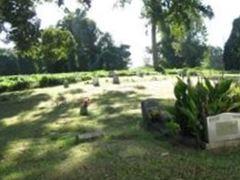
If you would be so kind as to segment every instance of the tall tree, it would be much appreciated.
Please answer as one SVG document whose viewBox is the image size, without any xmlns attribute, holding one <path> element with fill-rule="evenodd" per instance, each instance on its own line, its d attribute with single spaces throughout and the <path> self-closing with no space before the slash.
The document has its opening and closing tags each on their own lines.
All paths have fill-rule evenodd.
<svg viewBox="0 0 240 180">
<path fill-rule="evenodd" d="M 69 31 L 57 29 L 55 28 L 50 28 L 43 31 L 42 36 L 41 49 L 43 62 L 48 72 L 54 73 L 57 72 L 64 72 L 73 70 L 77 65 L 75 57 L 76 47 L 76 43 L 72 35 Z"/>
<path fill-rule="evenodd" d="M 209 66 L 210 68 L 219 69 L 223 69 L 224 65 L 223 64 L 223 49 L 221 47 L 217 47 L 211 46 L 209 48 L 208 46 L 210 56 L 208 57 L 210 58 L 209 61 Z"/>
<path fill-rule="evenodd" d="M 128 65 L 130 61 L 130 58 L 129 58 L 131 54 L 129 51 L 130 46 L 126 45 L 115 46 L 111 36 L 109 33 L 106 33 L 102 35 L 98 43 L 98 51 L 99 49 L 98 55 L 98 59 L 97 64 L 96 64 L 99 69 L 112 70 L 123 69 L 127 68 Z"/>
<path fill-rule="evenodd" d="M 13 41 L 16 43 L 16 47 L 20 50 L 22 51 L 28 49 L 37 39 L 40 35 L 39 30 L 40 25 L 40 21 L 36 16 L 34 2 L 30 0 L 1 0 L 0 3 L 0 32 L 4 30 L 7 34 L 7 41 Z"/>
<path fill-rule="evenodd" d="M 11 75 L 18 74 L 19 72 L 19 68 L 16 55 L 10 50 L 4 49 L 0 49 L 0 75 Z"/>
<path fill-rule="evenodd" d="M 240 17 L 238 18 L 236 18 L 233 23 L 233 27 L 229 38 L 226 43 L 224 49 L 223 59 L 224 65 L 226 70 L 240 70 L 240 45 L 239 47 L 240 41 Z"/>
<path fill-rule="evenodd" d="M 205 17 L 212 17 L 213 13 L 211 7 L 203 4 L 202 0 L 143 0 L 144 6 L 143 15 L 148 18 L 150 23 L 152 27 L 151 29 L 152 39 L 152 48 L 153 60 L 154 68 L 157 69 L 159 62 L 157 54 L 158 54 L 157 49 L 157 44 L 156 35 L 157 31 L 164 32 L 169 30 L 166 25 L 170 23 L 179 26 L 177 27 L 182 27 L 187 30 L 190 26 L 192 17 L 198 18 Z M 121 4 L 129 3 L 133 0 L 120 0 Z M 183 36 L 182 33 L 186 31 L 183 30 L 176 34 L 179 37 Z"/>
<path fill-rule="evenodd" d="M 191 20 L 190 28 L 188 29 L 185 28 L 174 24 L 169 23 L 164 26 L 166 27 L 162 33 L 162 39 L 160 43 L 159 44 L 161 53 L 164 60 L 171 67 L 175 67 L 179 68 L 183 66 L 188 66 L 192 67 L 199 66 L 204 57 L 207 50 L 207 45 L 205 44 L 206 38 L 206 29 L 202 22 L 204 22 L 200 19 L 195 19 Z M 177 34 L 181 34 L 181 36 L 179 35 Z"/>
<path fill-rule="evenodd" d="M 65 29 L 71 32 L 75 39 L 77 43 L 77 51 L 79 67 L 82 70 L 89 70 L 91 66 L 94 62 L 96 60 L 97 48 L 96 43 L 99 37 L 100 33 L 99 29 L 97 27 L 95 22 L 87 17 L 86 15 L 86 11 L 83 11 L 79 9 L 77 9 L 74 13 L 70 12 L 69 13 L 66 17 L 58 23 L 58 27 Z"/>
<path fill-rule="evenodd" d="M 38 39 L 40 36 L 40 30 L 39 32 L 40 24 L 40 20 L 36 17 L 36 13 L 35 8 L 38 3 L 46 1 L 54 1 L 52 0 L 0 0 L 0 34 L 3 30 L 7 35 L 6 42 L 11 41 L 15 42 L 17 50 L 24 51 L 31 47 Z M 91 3 L 91 0 L 78 0 L 79 2 L 84 4 L 90 7 Z M 57 0 L 58 5 L 61 6 L 64 2 L 64 0 Z"/>
</svg>

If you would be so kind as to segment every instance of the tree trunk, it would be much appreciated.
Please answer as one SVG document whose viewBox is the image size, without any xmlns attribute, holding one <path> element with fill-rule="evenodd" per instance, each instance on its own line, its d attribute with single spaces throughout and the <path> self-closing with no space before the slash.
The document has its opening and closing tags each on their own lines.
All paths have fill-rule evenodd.
<svg viewBox="0 0 240 180">
<path fill-rule="evenodd" d="M 152 30 L 151 28 L 152 42 L 152 52 L 153 66 L 156 71 L 157 69 L 159 64 L 158 63 L 158 59 L 157 46 L 157 42 L 156 35 L 157 25 L 155 20 L 153 19 L 155 18 L 152 18 L 151 22 Z"/>
</svg>

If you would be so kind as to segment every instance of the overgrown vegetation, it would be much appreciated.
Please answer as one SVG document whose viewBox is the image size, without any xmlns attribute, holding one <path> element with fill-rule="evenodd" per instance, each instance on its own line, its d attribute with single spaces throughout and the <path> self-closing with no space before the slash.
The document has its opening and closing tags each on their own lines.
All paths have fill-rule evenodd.
<svg viewBox="0 0 240 180">
<path fill-rule="evenodd" d="M 206 121 L 208 116 L 214 115 L 225 112 L 240 112 L 240 94 L 232 94 L 231 91 L 232 80 L 223 79 L 218 82 L 214 84 L 206 78 L 200 80 L 194 85 L 189 78 L 186 82 L 179 78 L 174 90 L 175 95 L 177 99 L 175 105 L 175 118 L 181 128 L 181 131 L 184 136 L 188 136 L 196 138 L 197 142 L 199 143 L 203 141 L 207 142 L 207 132 Z"/>
</svg>

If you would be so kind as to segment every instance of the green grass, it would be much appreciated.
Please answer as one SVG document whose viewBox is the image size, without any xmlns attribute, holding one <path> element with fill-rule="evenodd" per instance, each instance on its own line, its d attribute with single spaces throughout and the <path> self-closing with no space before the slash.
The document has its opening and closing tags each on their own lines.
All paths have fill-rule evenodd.
<svg viewBox="0 0 240 180">
<path fill-rule="evenodd" d="M 142 120 L 140 109 L 140 101 L 152 95 L 156 95 L 158 92 L 146 92 L 145 84 L 140 81 L 135 83 L 126 83 L 128 87 L 132 87 L 131 90 L 121 90 L 122 84 L 114 86 L 112 85 L 104 86 L 101 81 L 101 87 L 93 89 L 90 85 L 79 84 L 69 89 L 64 89 L 61 87 L 43 89 L 4 94 L 0 96 L 0 179 L 42 179 L 46 180 L 50 179 L 84 179 L 98 180 L 113 179 L 121 180 L 130 179 L 203 179 L 240 179 L 240 156 L 239 152 L 240 148 L 224 150 L 217 152 L 211 152 L 193 149 L 177 144 L 173 144 L 162 138 L 157 134 L 144 131 L 139 125 Z M 101 129 L 105 135 L 101 138 L 76 144 L 75 141 L 75 135 L 81 133 L 88 132 Z M 86 96 L 90 97 L 91 103 L 89 108 L 90 114 L 87 118 L 79 116 L 79 107 L 81 99 Z M 56 106 L 56 98 L 59 92 L 63 93 L 67 100 L 65 105 Z M 167 99 L 160 99 L 161 103 L 166 107 L 172 107 L 175 101 Z M 170 153 L 167 157 L 161 155 L 166 152 Z M 156 80 L 151 83 L 158 83 Z M 118 90 L 110 89 L 113 87 Z"/>
</svg>

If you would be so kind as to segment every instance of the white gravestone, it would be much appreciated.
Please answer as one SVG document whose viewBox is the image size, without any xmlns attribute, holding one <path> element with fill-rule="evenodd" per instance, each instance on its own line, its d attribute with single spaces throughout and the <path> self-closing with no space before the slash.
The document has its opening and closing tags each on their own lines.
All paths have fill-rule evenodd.
<svg viewBox="0 0 240 180">
<path fill-rule="evenodd" d="M 224 113 L 214 116 L 207 117 L 208 142 L 207 147 L 208 149 L 212 149 L 214 148 L 228 146 L 240 144 L 240 113 Z"/>
</svg>

